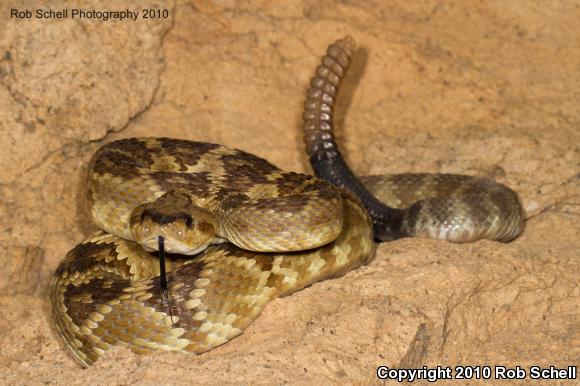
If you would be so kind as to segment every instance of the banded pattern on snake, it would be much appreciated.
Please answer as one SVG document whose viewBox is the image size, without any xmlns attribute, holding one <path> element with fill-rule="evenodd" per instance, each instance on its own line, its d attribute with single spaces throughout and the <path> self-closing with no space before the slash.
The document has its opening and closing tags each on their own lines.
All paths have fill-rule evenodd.
<svg viewBox="0 0 580 386">
<path fill-rule="evenodd" d="M 336 240 L 322 247 L 302 252 L 268 254 L 242 250 L 232 244 L 212 245 L 193 259 L 179 254 L 170 256 L 168 273 L 171 305 L 164 304 L 160 289 L 159 264 L 156 256 L 146 251 L 138 244 L 101 231 L 96 233 L 70 251 L 55 273 L 51 288 L 52 311 L 58 332 L 75 359 L 84 367 L 88 367 L 114 345 L 126 346 L 136 353 L 145 354 L 158 350 L 182 352 L 202 353 L 235 338 L 256 319 L 268 302 L 277 297 L 288 295 L 317 281 L 337 277 L 369 261 L 374 251 L 371 220 L 357 198 L 348 192 L 342 191 L 344 219 L 344 228 Z"/>
<path fill-rule="evenodd" d="M 355 42 L 348 37 L 331 45 L 311 84 L 305 108 L 305 137 L 315 172 L 320 176 L 348 189 L 338 188 L 311 176 L 283 172 L 263 159 L 241 151 L 213 144 L 167 139 L 127 139 L 107 144 L 96 153 L 90 164 L 87 182 L 93 220 L 101 229 L 70 251 L 56 271 L 51 286 L 52 313 L 58 332 L 75 359 L 86 368 L 112 346 L 121 345 L 143 354 L 158 350 L 201 353 L 233 339 L 255 320 L 269 301 L 301 289 L 317 281 L 339 276 L 369 261 L 374 254 L 373 225 L 380 238 L 389 239 L 430 229 L 428 213 L 433 214 L 432 192 L 474 192 L 480 190 L 479 182 L 468 177 L 444 177 L 440 175 L 372 177 L 364 181 L 374 193 L 389 185 L 380 198 L 395 207 L 405 207 L 419 198 L 427 198 L 418 208 L 405 211 L 387 207 L 375 199 L 349 170 L 337 149 L 332 132 L 332 109 L 340 81 L 349 64 Z M 164 236 L 170 256 L 168 273 L 171 302 L 165 302 L 160 289 L 159 266 L 155 252 L 157 236 Z M 521 230 L 520 221 L 514 230 L 503 231 L 506 225 L 492 220 L 500 239 L 515 237 Z M 431 234 L 450 236 L 454 232 L 437 230 Z M 473 215 L 477 211 L 470 206 L 464 211 Z M 460 208 L 452 203 L 446 213 Z M 465 241 L 460 229 L 457 241 Z"/>
</svg>

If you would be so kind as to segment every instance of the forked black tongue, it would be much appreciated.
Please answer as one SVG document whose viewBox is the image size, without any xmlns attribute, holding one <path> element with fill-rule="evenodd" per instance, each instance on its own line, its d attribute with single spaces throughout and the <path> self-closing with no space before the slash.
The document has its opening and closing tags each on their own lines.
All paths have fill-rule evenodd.
<svg viewBox="0 0 580 386">
<path fill-rule="evenodd" d="M 160 274 L 160 285 L 162 297 L 162 301 L 167 308 L 168 308 L 170 317 L 173 324 L 173 319 L 170 301 L 169 291 L 168 286 L 166 272 L 166 266 L 164 244 L 164 236 L 158 236 L 158 250 L 159 254 Z"/>
<path fill-rule="evenodd" d="M 161 290 L 164 295 L 168 297 L 168 288 L 166 274 L 165 249 L 164 251 L 164 236 L 158 236 L 158 247 L 160 267 L 160 284 Z"/>
</svg>

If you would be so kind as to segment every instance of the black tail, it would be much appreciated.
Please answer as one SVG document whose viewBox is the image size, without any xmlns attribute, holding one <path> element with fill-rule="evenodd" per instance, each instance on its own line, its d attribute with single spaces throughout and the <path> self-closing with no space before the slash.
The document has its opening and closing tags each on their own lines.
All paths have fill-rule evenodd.
<svg viewBox="0 0 580 386">
<path fill-rule="evenodd" d="M 304 122 L 304 140 L 309 159 L 316 176 L 353 192 L 360 198 L 373 220 L 375 238 L 380 241 L 392 240 L 405 236 L 400 232 L 403 210 L 388 207 L 373 196 L 361 183 L 352 172 L 344 160 L 338 149 L 334 135 L 333 112 L 336 97 L 342 80 L 346 71 L 350 64 L 355 44 L 354 38 L 347 36 L 330 45 L 310 83 L 304 108 L 303 118 Z"/>
</svg>

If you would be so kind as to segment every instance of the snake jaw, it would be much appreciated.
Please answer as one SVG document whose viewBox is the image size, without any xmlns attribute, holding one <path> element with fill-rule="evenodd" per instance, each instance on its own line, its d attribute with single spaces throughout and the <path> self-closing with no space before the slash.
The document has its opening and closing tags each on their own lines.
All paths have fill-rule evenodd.
<svg viewBox="0 0 580 386">
<path fill-rule="evenodd" d="M 195 255 L 201 252 L 207 248 L 211 243 L 212 245 L 213 237 L 203 244 L 197 245 L 192 245 L 173 238 L 169 238 L 165 236 L 161 235 L 157 235 L 147 239 L 138 241 L 141 246 L 148 252 L 157 252 L 159 247 L 158 238 L 160 236 L 164 237 L 165 241 L 165 252 L 170 253 L 176 254 L 191 255 Z"/>
<path fill-rule="evenodd" d="M 195 220 L 190 228 L 181 220 L 165 224 L 159 224 L 146 218 L 143 221 L 133 224 L 131 228 L 135 241 L 139 243 L 146 251 L 151 252 L 158 251 L 158 238 L 162 236 L 165 240 L 165 251 L 168 253 L 177 253 L 187 255 L 194 255 L 202 251 L 214 241 L 216 229 L 211 223 L 200 223 Z"/>
</svg>

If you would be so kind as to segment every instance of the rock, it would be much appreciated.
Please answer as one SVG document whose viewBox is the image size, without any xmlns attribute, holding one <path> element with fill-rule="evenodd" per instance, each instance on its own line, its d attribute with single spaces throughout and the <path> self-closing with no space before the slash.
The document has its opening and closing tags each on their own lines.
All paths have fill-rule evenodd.
<svg viewBox="0 0 580 386">
<path fill-rule="evenodd" d="M 487 2 L 389 1 L 348 2 L 330 1 L 261 2 L 149 1 L 138 7 L 168 9 L 168 19 L 129 21 L 10 19 L 10 8 L 33 8 L 41 5 L 11 1 L 0 4 L 0 244 L 41 247 L 5 247 L 0 315 L 2 344 L 0 367 L 9 368 L 5 384 L 41 384 L 64 378 L 68 384 L 107 383 L 163 384 L 168 382 L 229 383 L 373 383 L 378 365 L 406 367 L 472 365 L 530 366 L 534 364 L 564 366 L 578 363 L 579 267 L 580 234 L 578 160 L 580 37 L 580 10 L 571 2 Z M 136 136 L 165 136 L 223 143 L 254 153 L 290 171 L 309 172 L 300 133 L 302 104 L 309 79 L 327 44 L 346 34 L 355 36 L 359 48 L 338 100 L 336 115 L 339 145 L 356 173 L 417 172 L 450 172 L 491 176 L 517 190 L 529 215 L 525 233 L 509 245 L 484 241 L 469 245 L 407 239 L 381 245 L 373 262 L 341 278 L 316 284 L 292 296 L 272 302 L 249 330 L 233 341 L 199 357 L 170 353 L 138 358 L 122 349 L 111 352 L 95 367 L 81 372 L 52 333 L 48 301 L 41 289 L 50 279 L 31 268 L 38 257 L 43 255 L 51 273 L 66 253 L 93 230 L 81 203 L 85 188 L 84 173 L 90 156 L 102 144 L 118 138 Z M 85 8 L 115 9 L 118 2 L 82 2 Z M 472 384 L 494 384 L 485 379 Z"/>
<path fill-rule="evenodd" d="M 3 252 L 0 256 L 0 266 L 3 267 L 3 273 L 0 277 L 0 292 L 3 296 L 26 295 L 34 295 L 43 284 L 40 280 L 42 271 L 44 264 L 44 255 L 43 250 L 35 246 L 0 246 L 0 248 Z"/>
</svg>

